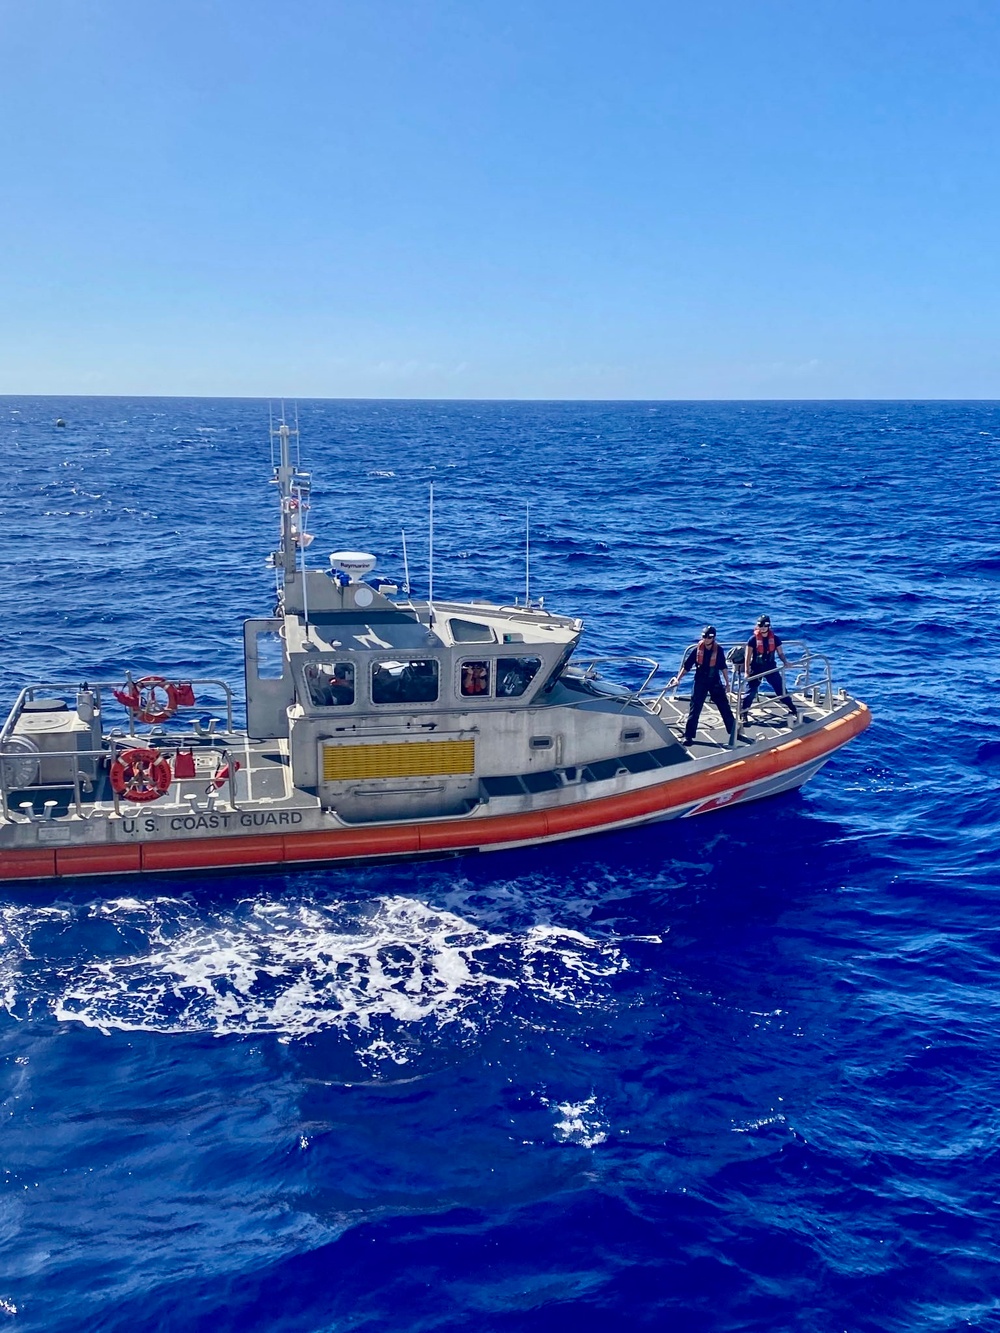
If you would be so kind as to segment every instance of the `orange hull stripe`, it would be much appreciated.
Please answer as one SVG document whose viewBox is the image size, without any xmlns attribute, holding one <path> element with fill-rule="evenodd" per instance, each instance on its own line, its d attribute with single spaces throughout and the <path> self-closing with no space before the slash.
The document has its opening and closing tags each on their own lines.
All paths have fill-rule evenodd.
<svg viewBox="0 0 1000 1333">
<path fill-rule="evenodd" d="M 12 879 L 50 878 L 56 875 L 56 864 L 55 851 L 46 849 L 14 849 L 0 853 L 0 879 Z"/>
<path fill-rule="evenodd" d="M 283 860 L 282 838 L 257 835 L 225 839 L 216 838 L 200 840 L 150 842 L 141 844 L 141 868 L 145 871 L 218 867 L 230 865 L 272 864 Z"/>
<path fill-rule="evenodd" d="M 605 827 L 691 805 L 737 787 L 744 793 L 749 786 L 830 754 L 869 726 L 872 714 L 861 704 L 853 713 L 755 757 L 737 760 L 706 772 L 675 778 L 635 791 L 541 811 L 481 817 L 469 821 L 377 826 L 300 833 L 150 842 L 114 846 L 0 851 L 0 879 L 49 878 L 64 875 L 188 869 L 351 859 L 465 849 L 530 841 Z"/>
<path fill-rule="evenodd" d="M 141 868 L 141 849 L 138 843 L 99 847 L 56 848 L 56 873 L 62 875 L 86 874 L 95 872 L 118 873 L 138 872 Z"/>
<path fill-rule="evenodd" d="M 284 860 L 301 861 L 363 857 L 375 854 L 388 855 L 417 851 L 417 829 L 412 826 L 385 825 L 372 828 L 338 829 L 280 836 L 274 839 L 284 845 Z"/>
</svg>

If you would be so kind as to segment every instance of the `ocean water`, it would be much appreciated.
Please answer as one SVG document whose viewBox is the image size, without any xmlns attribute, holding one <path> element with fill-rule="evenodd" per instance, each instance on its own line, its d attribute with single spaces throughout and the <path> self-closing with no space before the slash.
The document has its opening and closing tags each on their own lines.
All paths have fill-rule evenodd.
<svg viewBox="0 0 1000 1333">
<path fill-rule="evenodd" d="M 325 401 L 298 404 L 304 463 L 314 471 L 314 552 L 360 546 L 398 575 L 405 527 L 413 583 L 427 589 L 427 483 L 436 488 L 435 589 L 439 595 L 512 597 L 523 590 L 523 506 L 531 504 L 534 594 L 588 622 L 585 646 L 597 653 L 649 652 L 669 670 L 706 618 L 734 639 L 766 608 L 779 632 L 831 655 L 837 679 L 872 706 L 875 724 L 801 792 L 731 812 L 543 849 L 384 867 L 18 886 L 0 893 L 0 1330 L 276 1333 L 520 1333 L 600 1329 L 911 1333 L 1000 1327 L 1000 902 L 999 403 L 465 403 Z M 265 401 L 237 400 L 0 398 L 3 704 L 28 680 L 115 677 L 124 670 L 240 677 L 240 619 L 271 610 L 274 588 L 263 561 L 276 532 Z"/>
</svg>

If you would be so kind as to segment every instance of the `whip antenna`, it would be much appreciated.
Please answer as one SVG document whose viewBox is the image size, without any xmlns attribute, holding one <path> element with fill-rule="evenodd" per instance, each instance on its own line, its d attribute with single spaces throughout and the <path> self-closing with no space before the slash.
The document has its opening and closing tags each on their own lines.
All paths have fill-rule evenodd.
<svg viewBox="0 0 1000 1333">
<path fill-rule="evenodd" d="M 405 529 L 401 529 L 403 562 L 404 566 L 404 590 L 407 595 L 412 597 L 412 591 L 410 583 Z"/>
<path fill-rule="evenodd" d="M 433 572 L 434 550 L 434 485 L 430 482 L 429 495 L 429 567 L 428 600 L 429 621 L 433 621 Z"/>
<path fill-rule="evenodd" d="M 525 507 L 525 604 L 529 609 L 531 605 L 530 596 L 530 502 L 526 502 Z"/>
<path fill-rule="evenodd" d="M 296 491 L 298 502 L 298 534 L 297 539 L 299 546 L 303 610 L 303 621 L 308 632 L 309 619 L 308 600 L 308 582 L 306 566 L 306 548 L 312 538 L 306 533 L 307 513 L 309 507 L 308 498 L 304 498 L 300 486 Z"/>
</svg>

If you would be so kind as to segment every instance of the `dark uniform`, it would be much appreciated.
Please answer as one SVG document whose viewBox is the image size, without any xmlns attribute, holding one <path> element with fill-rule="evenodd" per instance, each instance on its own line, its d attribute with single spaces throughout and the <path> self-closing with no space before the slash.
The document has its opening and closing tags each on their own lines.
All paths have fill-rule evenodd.
<svg viewBox="0 0 1000 1333">
<path fill-rule="evenodd" d="M 782 643 L 781 638 L 772 631 L 769 622 L 765 625 L 760 624 L 747 641 L 750 658 L 747 687 L 741 702 L 741 715 L 743 719 L 755 700 L 761 684 L 766 682 L 792 715 L 797 715 L 797 709 L 785 689 L 782 676 L 776 665 L 775 655 Z"/>
<path fill-rule="evenodd" d="M 714 632 L 710 639 L 703 637 L 699 644 L 689 651 L 683 662 L 683 672 L 694 671 L 694 680 L 688 715 L 685 726 L 684 743 L 690 745 L 694 740 L 701 711 L 705 701 L 709 696 L 719 712 L 730 736 L 736 724 L 722 678 L 722 672 L 726 667 L 724 652 L 715 640 Z"/>
</svg>

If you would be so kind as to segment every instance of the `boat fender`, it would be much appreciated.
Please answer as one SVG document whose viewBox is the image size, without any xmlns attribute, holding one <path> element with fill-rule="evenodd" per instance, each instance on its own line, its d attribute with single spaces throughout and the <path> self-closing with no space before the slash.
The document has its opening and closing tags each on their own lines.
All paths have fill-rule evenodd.
<svg viewBox="0 0 1000 1333">
<path fill-rule="evenodd" d="M 228 782 L 230 775 L 231 768 L 234 776 L 241 766 L 239 760 L 232 760 L 231 764 L 227 763 L 217 770 L 206 789 L 206 793 L 210 793 L 214 790 L 219 790 Z"/>
<path fill-rule="evenodd" d="M 127 800 L 142 803 L 156 800 L 166 792 L 170 785 L 172 778 L 170 762 L 155 749 L 139 747 L 134 747 L 124 751 L 111 763 L 110 780 L 113 791 Z"/>
<path fill-rule="evenodd" d="M 134 682 L 129 681 L 121 690 L 116 688 L 112 691 L 115 698 L 126 708 L 131 711 L 136 711 L 139 707 L 140 703 L 139 694 Z"/>
<path fill-rule="evenodd" d="M 177 707 L 193 707 L 196 703 L 196 698 L 191 681 L 177 681 L 174 686 Z"/>
</svg>

